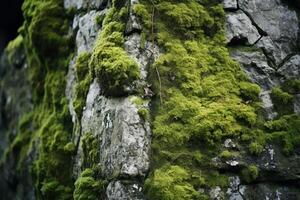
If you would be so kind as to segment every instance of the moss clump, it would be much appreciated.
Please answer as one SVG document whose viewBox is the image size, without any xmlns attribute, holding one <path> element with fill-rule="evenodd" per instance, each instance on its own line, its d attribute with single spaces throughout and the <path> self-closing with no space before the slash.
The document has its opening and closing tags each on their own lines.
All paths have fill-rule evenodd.
<svg viewBox="0 0 300 200">
<path fill-rule="evenodd" d="M 91 72 L 94 77 L 97 77 L 103 89 L 105 95 L 110 96 L 120 96 L 128 94 L 133 86 L 133 82 L 139 79 L 140 75 L 140 71 L 138 66 L 136 62 L 131 58 L 129 56 L 124 49 L 124 38 L 123 33 L 125 29 L 124 16 L 126 13 L 126 9 L 125 7 L 120 10 L 114 7 L 113 7 L 107 15 L 104 20 L 103 24 L 105 25 L 97 40 L 94 51 L 93 51 L 90 63 Z"/>
<path fill-rule="evenodd" d="M 255 154 L 253 155 L 258 155 L 263 152 L 264 148 L 260 143 L 257 142 L 253 142 L 249 145 L 249 149 L 250 153 Z"/>
<path fill-rule="evenodd" d="M 149 110 L 145 108 L 140 108 L 138 111 L 139 116 L 144 120 L 148 120 L 150 116 L 149 115 Z"/>
<path fill-rule="evenodd" d="M 282 90 L 288 92 L 290 94 L 299 94 L 300 92 L 300 80 L 296 79 L 290 79 L 292 80 L 288 80 L 283 84 L 282 85 Z"/>
<path fill-rule="evenodd" d="M 293 96 L 286 92 L 285 92 L 281 90 L 283 89 L 275 87 L 277 88 L 273 88 L 271 92 L 271 97 L 274 103 L 275 109 L 281 114 L 288 114 L 292 112 L 293 110 L 293 106 L 292 108 L 293 102 Z"/>
<path fill-rule="evenodd" d="M 24 59 L 24 55 L 22 55 L 24 52 L 24 48 L 23 37 L 22 35 L 18 35 L 14 40 L 9 43 L 5 50 L 5 51 L 7 54 L 8 59 L 9 63 L 13 66 L 15 66 L 19 67 L 19 66 L 22 62 Z"/>
<path fill-rule="evenodd" d="M 32 171 L 36 194 L 37 199 L 72 199 L 73 181 L 71 177 L 71 158 L 74 146 L 70 145 L 71 140 L 72 126 L 71 120 L 69 114 L 67 101 L 65 97 L 65 78 L 69 59 L 69 55 L 73 46 L 72 37 L 68 34 L 69 26 L 68 16 L 64 10 L 62 0 L 51 0 L 47 1 L 39 0 L 25 0 L 22 8 L 25 20 L 21 32 L 27 57 L 29 79 L 33 89 L 33 100 L 35 106 L 32 113 L 33 128 L 29 143 L 34 143 L 39 144 L 37 148 L 38 154 L 36 159 L 33 164 Z"/>
<path fill-rule="evenodd" d="M 165 166 L 165 167 L 155 170 L 152 179 L 148 179 L 145 184 L 146 189 L 149 197 L 154 200 L 180 200 L 184 199 L 189 200 L 196 199 L 200 199 L 200 195 L 189 182 L 191 176 L 189 172 L 183 168 L 179 166 Z"/>
<path fill-rule="evenodd" d="M 288 155 L 292 153 L 295 147 L 299 146 L 300 144 L 300 118 L 298 115 L 294 114 L 292 115 L 287 115 L 283 116 L 276 120 L 271 121 L 266 123 L 266 126 L 268 130 L 269 133 L 270 131 L 269 139 L 273 141 L 279 142 L 283 147 L 283 152 Z"/>
<path fill-rule="evenodd" d="M 85 133 L 82 139 L 82 147 L 84 155 L 83 167 L 92 168 L 97 166 L 100 161 L 100 157 L 99 152 L 100 143 L 99 139 L 90 133 Z"/>
<path fill-rule="evenodd" d="M 242 95 L 244 99 L 249 100 L 253 100 L 257 101 L 259 96 L 260 91 L 261 91 L 259 86 L 255 84 L 247 82 L 242 82 L 239 84 L 240 88 L 241 95 Z"/>
<path fill-rule="evenodd" d="M 221 152 L 219 156 L 223 159 L 229 159 L 233 157 L 235 155 L 233 153 L 227 150 L 225 150 Z"/>
<path fill-rule="evenodd" d="M 248 166 L 247 168 L 243 169 L 241 173 L 242 175 L 243 180 L 247 182 L 248 183 L 252 182 L 257 179 L 257 178 L 259 175 L 259 171 L 257 167 L 258 166 L 252 165 Z"/>
<path fill-rule="evenodd" d="M 189 190 L 191 195 L 200 188 L 199 184 L 190 177 L 186 177 L 187 184 L 174 180 L 172 187 L 165 185 L 160 185 L 160 192 L 154 194 L 150 191 L 158 190 L 156 183 L 160 171 L 166 171 L 168 165 L 175 165 L 186 170 L 191 174 L 201 171 L 206 180 L 201 187 L 220 186 L 225 188 L 228 184 L 227 175 L 219 174 L 217 170 L 211 167 L 210 162 L 212 158 L 218 156 L 219 148 L 223 140 L 230 137 L 238 138 L 254 129 L 258 124 L 257 110 L 256 105 L 258 101 L 259 87 L 251 83 L 241 69 L 239 65 L 230 58 L 228 51 L 225 47 L 224 26 L 224 21 L 225 14 L 221 6 L 215 1 L 180 1 L 168 0 L 155 2 L 154 17 L 151 16 L 153 7 L 148 1 L 142 1 L 133 8 L 142 19 L 146 28 L 143 32 L 147 34 L 147 39 L 158 43 L 164 51 L 150 69 L 150 77 L 155 92 L 162 101 L 154 106 L 153 138 L 152 143 L 153 155 L 153 170 L 147 181 L 148 197 L 152 199 L 153 194 L 158 199 L 168 199 L 168 194 L 173 196 L 174 188 L 183 186 Z M 193 153 L 197 150 L 203 155 L 199 163 Z M 183 155 L 189 155 L 184 162 L 180 152 L 188 152 Z M 250 137 L 249 144 L 255 137 Z M 196 197 L 186 196 L 187 199 Z M 160 77 L 158 79 L 157 70 Z"/>
<path fill-rule="evenodd" d="M 91 76 L 89 72 L 89 65 L 88 67 L 89 60 L 91 55 L 86 52 L 79 54 L 75 65 L 76 74 L 76 78 L 77 82 L 75 88 L 75 96 L 73 104 L 75 111 L 77 114 L 79 119 L 81 118 L 83 109 L 85 105 L 86 98 L 91 80 Z"/>
<path fill-rule="evenodd" d="M 93 170 L 88 168 L 83 171 L 78 178 L 75 183 L 75 189 L 73 195 L 74 200 L 98 200 L 102 199 L 102 193 L 104 192 L 106 183 L 101 181 L 97 180 L 97 173 Z"/>
</svg>

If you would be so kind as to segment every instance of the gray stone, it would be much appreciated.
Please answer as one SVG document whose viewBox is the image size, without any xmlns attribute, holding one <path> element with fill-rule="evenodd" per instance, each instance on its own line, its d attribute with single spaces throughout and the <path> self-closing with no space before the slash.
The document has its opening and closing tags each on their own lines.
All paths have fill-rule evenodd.
<svg viewBox="0 0 300 200">
<path fill-rule="evenodd" d="M 238 5 L 237 0 L 223 0 L 223 5 L 224 9 L 233 10 L 238 9 Z"/>
<path fill-rule="evenodd" d="M 268 61 L 262 52 L 258 51 L 242 51 L 238 49 L 235 50 L 231 52 L 231 56 L 237 61 L 242 64 L 243 69 L 249 77 L 251 81 L 257 84 L 261 87 L 263 91 L 265 91 L 269 90 L 280 83 L 277 76 L 276 75 L 276 70 L 272 68 L 268 65 Z"/>
<path fill-rule="evenodd" d="M 141 185 L 139 183 L 124 181 L 112 181 L 108 186 L 106 190 L 107 200 L 143 200 L 146 198 L 144 198 Z"/>
<path fill-rule="evenodd" d="M 226 194 L 229 200 L 244 200 L 243 196 L 245 192 L 245 186 L 242 186 L 241 183 L 240 178 L 237 176 L 231 176 L 233 177 L 229 177 L 229 187 L 226 192 Z"/>
<path fill-rule="evenodd" d="M 82 16 L 75 16 L 73 24 L 73 29 L 78 29 L 76 37 L 77 54 L 79 54 L 83 52 L 90 52 L 92 51 L 97 37 L 100 30 L 100 26 L 96 24 L 96 17 L 98 16 L 105 15 L 106 11 L 106 10 L 98 12 L 94 10 L 91 11 Z"/>
<path fill-rule="evenodd" d="M 300 94 L 298 94 L 294 96 L 294 112 L 298 115 L 300 115 Z"/>
<path fill-rule="evenodd" d="M 220 187 L 219 186 L 215 186 L 217 187 L 212 188 L 209 193 L 210 198 L 216 200 L 220 200 L 224 199 L 224 194 Z"/>
<path fill-rule="evenodd" d="M 285 78 L 290 79 L 299 79 L 300 77 L 300 55 L 296 55 L 292 57 L 279 68 L 278 71 L 281 75 L 285 76 Z"/>
<path fill-rule="evenodd" d="M 130 0 L 131 4 L 130 9 L 129 19 L 126 25 L 126 33 L 129 34 L 135 31 L 136 32 L 141 32 L 142 28 L 142 26 L 140 22 L 140 20 L 136 14 L 134 12 L 133 7 L 140 2 L 137 0 Z"/>
<path fill-rule="evenodd" d="M 72 8 L 76 8 L 77 10 L 94 9 L 104 8 L 106 5 L 108 1 L 109 0 L 64 0 L 64 7 L 67 9 Z"/>
<path fill-rule="evenodd" d="M 91 86 L 87 97 L 86 108 L 83 113 L 82 121 L 82 134 L 91 133 L 101 138 L 101 144 L 99 148 L 100 154 L 100 164 L 103 171 L 102 173 L 108 177 L 117 176 L 121 176 L 134 177 L 139 176 L 144 177 L 149 167 L 150 136 L 151 134 L 149 122 L 145 121 L 139 116 L 137 107 L 131 99 L 134 97 L 114 98 L 107 98 L 100 95 L 100 87 L 96 80 L 95 80 Z M 143 105 L 147 108 L 149 105 Z"/>
<path fill-rule="evenodd" d="M 226 27 L 227 33 L 226 37 L 227 39 L 227 43 L 231 42 L 233 40 L 246 40 L 247 45 L 248 44 L 254 44 L 261 37 L 258 31 L 255 26 L 253 26 L 251 21 L 246 14 L 241 11 L 240 11 L 232 13 L 228 13 L 226 17 Z"/>
<path fill-rule="evenodd" d="M 244 199 L 253 199 L 276 200 L 296 200 L 300 199 L 300 193 L 299 188 L 296 187 L 298 186 L 289 186 L 289 187 L 274 183 L 271 182 L 267 183 L 269 182 L 265 183 L 261 183 L 252 185 L 247 185 L 245 190 Z"/>
<path fill-rule="evenodd" d="M 280 58 L 281 60 L 285 58 L 285 56 L 291 53 L 295 50 L 296 44 L 298 37 L 299 26 L 298 25 L 298 19 L 295 10 L 289 8 L 287 4 L 280 0 L 267 0 L 263 1 L 259 0 L 254 0 L 250 1 L 246 0 L 239 0 L 239 7 L 248 13 L 258 26 L 268 34 L 273 42 L 275 43 L 274 47 L 277 51 L 277 55 L 281 55 Z"/>
<path fill-rule="evenodd" d="M 271 120 L 275 118 L 277 115 L 278 117 L 278 113 L 274 110 L 274 106 L 270 96 L 270 91 L 262 91 L 260 94 L 260 98 L 262 102 L 262 105 L 265 111 L 265 115 L 266 119 Z"/>
</svg>

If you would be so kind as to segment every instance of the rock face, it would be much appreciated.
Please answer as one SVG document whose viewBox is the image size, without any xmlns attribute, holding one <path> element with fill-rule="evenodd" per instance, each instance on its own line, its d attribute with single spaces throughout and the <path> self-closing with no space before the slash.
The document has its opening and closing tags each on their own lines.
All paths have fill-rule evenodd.
<svg viewBox="0 0 300 200">
<path fill-rule="evenodd" d="M 29 113 L 33 107 L 32 103 L 31 88 L 26 75 L 26 64 L 24 61 L 24 49 L 21 47 L 17 47 L 18 54 L 13 54 L 10 60 L 7 53 L 3 54 L 0 59 L 0 138 L 1 136 L 0 145 L 0 156 L 6 160 L 6 165 L 0 164 L 0 190 L 3 196 L 1 197 L 8 199 L 34 199 L 34 192 L 32 180 L 30 173 L 30 166 L 34 159 L 33 152 L 28 153 L 24 162 L 26 163 L 26 168 L 17 173 L 18 158 L 13 155 L 5 156 L 5 151 L 12 139 L 16 137 L 19 133 L 18 122 L 24 114 Z M 20 153 L 18 149 L 14 148 L 15 154 Z M 15 62 L 11 62 L 8 60 L 17 61 L 17 66 Z"/>
<path fill-rule="evenodd" d="M 274 108 L 274 103 L 270 95 L 271 91 L 274 87 L 279 87 L 287 80 L 299 79 L 299 61 L 300 63 L 298 40 L 299 42 L 299 21 L 296 11 L 285 1 L 278 0 L 258 1 L 254 1 L 238 0 L 238 9 L 234 9 L 231 5 L 232 1 L 228 1 L 224 0 L 223 4 L 227 12 L 227 41 L 233 58 L 240 63 L 242 68 L 251 80 L 260 86 L 262 90 L 260 96 L 263 106 L 265 112 L 265 116 L 268 120 L 276 118 L 278 114 Z M 236 162 L 235 169 L 253 164 L 257 166 L 260 172 L 258 179 L 258 183 L 253 183 L 250 185 L 243 185 L 239 177 L 235 176 L 230 178 L 230 186 L 227 192 L 228 199 L 300 199 L 300 194 L 298 189 L 299 185 L 299 154 L 296 150 L 293 155 L 287 157 L 281 153 L 277 144 L 266 146 L 263 153 L 258 157 L 254 157 L 245 155 L 231 159 Z M 299 115 L 299 94 L 294 94 L 294 112 Z M 257 37 L 258 40 L 251 44 Z M 276 176 L 272 176 L 275 172 Z M 222 168 L 227 166 L 225 164 Z"/>
<path fill-rule="evenodd" d="M 141 117 L 138 113 L 140 108 L 149 109 L 149 101 L 145 99 L 143 105 L 137 105 L 135 102 L 141 97 L 133 96 L 116 98 L 103 96 L 98 80 L 96 78 L 90 86 L 86 100 L 86 104 L 80 120 L 73 109 L 74 92 L 76 83 L 75 70 L 75 61 L 80 53 L 85 52 L 92 52 L 96 38 L 101 34 L 101 26 L 95 22 L 96 17 L 104 17 L 107 9 L 108 1 L 92 1 L 88 2 L 70 1 L 65 0 L 65 8 L 75 7 L 78 10 L 89 8 L 93 9 L 83 15 L 81 14 L 75 15 L 72 27 L 73 31 L 77 31 L 76 40 L 77 53 L 69 66 L 69 70 L 67 82 L 66 94 L 69 100 L 69 107 L 73 122 L 77 128 L 75 131 L 74 143 L 78 144 L 78 148 L 75 156 L 74 175 L 76 178 L 84 168 L 83 164 L 85 157 L 82 146 L 85 135 L 90 134 L 99 139 L 99 166 L 101 169 L 101 173 L 106 179 L 115 179 L 108 184 L 106 191 L 107 199 L 115 200 L 120 199 L 144 199 L 142 191 L 142 182 L 135 179 L 143 180 L 149 169 L 150 159 L 149 161 L 151 131 L 149 122 Z M 141 35 L 135 31 L 137 30 L 141 31 L 142 26 L 131 8 L 126 30 L 127 35 L 125 43 L 125 50 L 139 65 L 141 76 L 138 84 L 146 87 L 147 83 L 147 67 L 154 58 L 158 56 L 158 48 L 147 41 L 144 50 L 140 49 L 141 41 Z M 131 7 L 138 2 L 136 1 L 131 1 Z M 154 53 L 149 49 L 154 49 Z"/>
<path fill-rule="evenodd" d="M 149 174 L 151 159 L 151 146 L 152 128 L 148 113 L 156 102 L 152 102 L 151 98 L 154 94 L 149 83 L 150 67 L 163 51 L 155 42 L 147 41 L 143 35 L 143 25 L 134 8 L 139 0 L 122 1 L 100 0 L 63 0 L 64 8 L 74 14 L 68 26 L 69 35 L 73 35 L 75 48 L 68 64 L 65 93 L 69 113 L 72 119 L 73 130 L 67 144 L 59 153 L 67 151 L 73 163 L 69 169 L 77 192 L 84 186 L 92 190 L 101 188 L 101 196 L 106 200 L 144 200 L 144 183 Z M 250 80 L 260 86 L 261 90 L 259 97 L 263 108 L 262 112 L 266 121 L 277 119 L 281 114 L 276 108 L 276 103 L 272 97 L 272 89 L 283 86 L 287 81 L 300 79 L 300 49 L 299 8 L 295 8 L 295 1 L 281 0 L 224 0 L 223 5 L 226 12 L 226 42 L 232 58 L 238 62 Z M 278 143 L 266 143 L 259 156 L 251 155 L 246 147 L 236 141 L 233 135 L 232 138 L 225 138 L 224 144 L 218 147 L 226 153 L 222 156 L 215 156 L 209 164 L 214 170 L 229 176 L 228 186 L 216 185 L 202 188 L 202 182 L 209 181 L 197 174 L 189 174 L 184 168 L 178 171 L 185 175 L 177 182 L 189 180 L 184 177 L 191 176 L 200 182 L 196 193 L 206 194 L 212 199 L 249 200 L 256 199 L 287 199 L 296 200 L 300 199 L 300 149 L 297 148 L 288 156 L 283 153 Z M 0 163 L 0 194 L 4 193 L 3 199 L 35 199 L 37 194 L 30 171 L 34 161 L 38 155 L 37 149 L 39 140 L 30 144 L 30 151 L 25 151 L 16 144 L 24 142 L 27 138 L 19 138 L 21 117 L 33 110 L 31 89 L 26 71 L 25 53 L 23 47 L 19 47 L 11 54 L 4 52 L 0 60 L 0 139 L 0 156 L 4 158 L 5 164 Z M 97 40 L 105 30 L 103 19 L 112 14 L 109 12 L 113 4 L 129 4 L 127 11 L 121 38 L 122 42 L 122 51 L 137 64 L 140 77 L 132 83 L 140 91 L 120 96 L 109 96 L 104 94 L 100 79 L 93 76 L 87 86 L 86 96 L 84 96 L 82 112 L 75 111 L 77 85 L 81 86 L 76 65 L 81 54 L 94 52 Z M 291 97 L 292 114 L 300 115 L 300 94 L 292 91 Z M 255 176 L 255 181 L 246 182 L 242 170 L 250 166 L 255 166 L 251 176 Z M 50 181 L 50 184 L 42 188 L 42 192 L 55 188 L 57 192 L 61 192 L 55 181 Z M 197 165 L 207 158 L 196 151 L 193 158 Z M 18 158 L 22 154 L 26 168 L 19 171 Z M 188 183 L 173 191 L 190 190 Z M 91 167 L 87 162 L 93 155 L 96 163 Z M 169 81 L 174 81 L 176 77 L 170 72 Z M 85 141 L 89 136 L 94 140 L 87 145 Z M 170 173 L 171 185 L 177 181 Z M 85 170 L 94 167 L 88 174 L 82 175 Z M 177 159 L 187 155 L 184 151 Z M 166 180 L 166 187 L 172 188 Z M 165 156 L 173 157 L 165 152 Z M 179 120 L 175 113 L 174 119 Z M 90 182 L 95 183 L 89 188 Z M 15 146 L 9 148 L 12 142 Z M 90 68 L 90 63 L 85 67 Z M 71 188 L 65 187 L 66 191 Z M 5 154 L 7 148 L 9 153 Z"/>
</svg>

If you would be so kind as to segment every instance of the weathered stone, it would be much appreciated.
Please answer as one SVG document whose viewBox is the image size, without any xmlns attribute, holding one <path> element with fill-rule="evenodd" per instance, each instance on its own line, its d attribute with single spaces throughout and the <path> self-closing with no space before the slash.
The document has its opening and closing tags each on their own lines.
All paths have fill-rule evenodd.
<svg viewBox="0 0 300 200">
<path fill-rule="evenodd" d="M 299 79 L 300 77 L 300 55 L 296 55 L 287 60 L 278 70 L 278 72 L 286 78 L 289 79 Z"/>
<path fill-rule="evenodd" d="M 133 181 L 134 182 L 122 181 L 114 181 L 109 184 L 106 191 L 107 199 L 110 200 L 141 200 L 145 199 L 142 192 L 142 188 L 140 184 Z"/>
<path fill-rule="evenodd" d="M 215 186 L 217 187 L 212 188 L 209 193 L 211 199 L 217 200 L 221 200 L 224 199 L 224 194 L 220 187 L 219 186 Z"/>
<path fill-rule="evenodd" d="M 269 182 L 271 183 L 261 183 L 253 185 L 247 185 L 245 190 L 244 199 L 256 199 L 275 200 L 296 200 L 300 199 L 300 192 L 298 187 L 296 186 L 284 186 L 279 184 L 273 183 Z"/>
<path fill-rule="evenodd" d="M 270 96 L 270 91 L 262 91 L 260 94 L 260 98 L 263 104 L 262 106 L 263 106 L 265 113 L 265 115 L 266 119 L 271 120 L 275 118 L 278 114 L 274 109 L 274 106 Z"/>
<path fill-rule="evenodd" d="M 76 8 L 77 10 L 94 9 L 102 9 L 106 7 L 108 3 L 108 0 L 64 0 L 64 7 L 67 9 L 72 8 Z"/>
<path fill-rule="evenodd" d="M 150 124 L 139 116 L 137 107 L 131 100 L 132 97 L 116 98 L 107 98 L 100 95 L 100 87 L 96 80 L 95 80 L 91 86 L 87 97 L 86 108 L 83 113 L 82 122 L 82 134 L 91 133 L 101 138 L 101 144 L 99 148 L 100 154 L 100 164 L 104 174 L 108 177 L 117 176 L 128 176 L 133 177 L 145 175 L 149 167 L 149 156 L 148 156 L 150 145 Z"/>
<path fill-rule="evenodd" d="M 298 115 L 300 115 L 300 94 L 298 94 L 294 96 L 294 112 Z"/>
<path fill-rule="evenodd" d="M 240 178 L 237 176 L 231 176 L 233 177 L 229 177 L 229 187 L 226 192 L 226 194 L 229 200 L 244 200 L 243 196 L 245 192 L 245 186 L 242 186 L 241 183 Z"/>
<path fill-rule="evenodd" d="M 91 52 L 93 49 L 95 42 L 96 39 L 100 30 L 100 26 L 96 22 L 96 17 L 98 16 L 105 15 L 106 11 L 106 10 L 98 12 L 94 10 L 91 11 L 82 16 L 75 16 L 73 24 L 73 29 L 78 29 L 77 33 L 76 38 L 77 53 L 79 54 L 86 51 L 87 52 Z"/>
<path fill-rule="evenodd" d="M 259 85 L 263 90 L 264 91 L 269 90 L 280 83 L 277 76 L 276 75 L 276 70 L 270 67 L 266 58 L 262 52 L 258 51 L 241 51 L 237 49 L 231 52 L 231 56 L 240 63 L 242 64 L 242 67 L 251 80 L 253 82 Z"/>
<path fill-rule="evenodd" d="M 296 46 L 296 42 L 298 38 L 298 30 L 299 32 L 298 19 L 295 10 L 289 8 L 287 4 L 280 0 L 265 0 L 267 1 L 254 0 L 250 1 L 246 0 L 239 0 L 239 7 L 248 13 L 258 26 L 268 34 L 273 42 L 275 43 L 274 47 L 277 51 L 276 56 L 280 55 L 281 60 L 285 58 L 285 56 L 291 53 L 295 50 Z M 262 47 L 262 45 L 258 45 Z"/>
<path fill-rule="evenodd" d="M 255 26 L 253 26 L 251 21 L 246 14 L 241 11 L 240 11 L 232 13 L 228 13 L 226 17 L 226 27 L 227 33 L 226 37 L 227 39 L 227 43 L 239 41 L 249 44 L 254 44 L 261 37 L 258 31 Z"/>
<path fill-rule="evenodd" d="M 237 0 L 223 0 L 223 5 L 224 9 L 229 10 L 234 10 L 238 9 L 238 5 Z"/>
<path fill-rule="evenodd" d="M 129 19 L 126 25 L 126 33 L 129 34 L 133 32 L 141 32 L 142 30 L 142 26 L 140 22 L 140 20 L 136 14 L 134 12 L 133 7 L 140 2 L 137 0 L 132 0 L 130 1 L 131 3 L 130 10 Z"/>
</svg>

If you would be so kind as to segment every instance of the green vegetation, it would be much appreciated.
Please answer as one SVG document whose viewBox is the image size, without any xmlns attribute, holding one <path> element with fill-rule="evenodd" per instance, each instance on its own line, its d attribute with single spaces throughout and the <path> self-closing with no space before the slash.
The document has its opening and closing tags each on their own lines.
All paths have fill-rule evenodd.
<svg viewBox="0 0 300 200">
<path fill-rule="evenodd" d="M 293 112 L 293 96 L 290 94 L 286 92 L 282 91 L 282 89 L 280 88 L 273 88 L 271 92 L 271 97 L 274 103 L 275 109 L 281 114 L 288 114 L 292 112 Z"/>
<path fill-rule="evenodd" d="M 227 150 L 225 150 L 220 153 L 220 157 L 224 159 L 229 159 L 233 157 L 235 155 L 233 153 Z"/>
<path fill-rule="evenodd" d="M 139 67 L 135 61 L 131 58 L 129 56 L 124 49 L 124 38 L 123 33 L 125 29 L 125 22 L 127 14 L 127 9 L 124 7 L 118 11 L 116 7 L 113 7 L 109 12 L 105 18 L 103 22 L 104 29 L 101 32 L 96 43 L 94 51 L 93 51 L 90 63 L 91 74 L 95 77 L 97 77 L 104 91 L 104 94 L 108 96 L 120 96 L 128 94 L 128 88 L 133 87 L 133 82 L 139 79 L 140 75 Z"/>
<path fill-rule="evenodd" d="M 139 116 L 144 120 L 148 120 L 149 118 L 149 110 L 145 108 L 140 108 L 138 111 Z"/>
<path fill-rule="evenodd" d="M 191 178 L 191 174 L 183 168 L 175 165 L 176 166 L 165 166 L 155 171 L 152 179 L 148 179 L 145 184 L 145 186 L 150 188 L 148 192 L 151 199 L 156 200 L 180 200 L 184 199 L 187 200 L 198 199 L 202 199 L 203 196 L 194 189 L 193 185 L 188 182 Z"/>
<path fill-rule="evenodd" d="M 24 50 L 23 37 L 20 35 L 18 35 L 14 40 L 9 43 L 5 50 L 5 51 L 7 54 L 8 60 L 9 62 L 12 66 L 16 66 L 20 63 L 17 62 L 21 62 L 22 57 L 21 53 L 22 54 Z"/>
<path fill-rule="evenodd" d="M 101 197 L 105 191 L 106 182 L 98 181 L 96 172 L 89 168 L 87 168 L 82 172 L 77 180 L 76 179 L 74 194 L 73 193 L 74 200 L 94 200 L 101 199 Z"/>
<path fill-rule="evenodd" d="M 256 107 L 260 90 L 258 86 L 249 82 L 237 63 L 232 61 L 225 46 L 224 31 L 224 12 L 221 6 L 215 1 L 181 1 L 169 0 L 167 1 L 155 1 L 155 14 L 152 23 L 152 5 L 144 0 L 133 8 L 142 19 L 146 28 L 145 32 L 148 36 L 148 40 L 154 40 L 163 48 L 164 52 L 155 62 L 150 73 L 150 78 L 157 94 L 161 94 L 162 104 L 157 101 L 154 112 L 152 148 L 154 152 L 152 172 L 146 183 L 146 192 L 149 198 L 164 199 L 172 199 L 174 194 L 179 194 L 178 199 L 197 199 L 195 192 L 200 186 L 205 188 L 218 185 L 225 188 L 228 184 L 226 175 L 220 175 L 217 169 L 211 166 L 210 161 L 213 157 L 218 156 L 218 149 L 226 137 L 237 137 L 250 132 L 252 128 L 258 125 Z M 176 179 L 170 183 L 164 183 L 163 179 L 173 180 L 165 175 L 173 172 L 169 165 L 175 165 L 179 168 L 192 174 L 201 171 L 202 177 L 208 180 L 201 183 L 188 176 Z M 181 162 L 182 151 L 192 155 L 196 149 L 203 154 L 200 164 L 194 156 L 187 157 L 185 161 Z M 156 70 L 160 72 L 161 88 L 158 79 Z M 231 156 L 229 151 L 221 154 L 226 157 Z M 173 192 L 177 187 L 181 192 Z"/>
<path fill-rule="evenodd" d="M 77 114 L 79 119 L 81 118 L 83 109 L 85 105 L 86 98 L 91 80 L 91 76 L 89 72 L 89 65 L 88 67 L 89 60 L 91 55 L 86 52 L 79 54 L 75 65 L 77 84 L 76 82 L 75 91 L 75 96 L 73 104 L 75 110 Z"/>
<path fill-rule="evenodd" d="M 83 166 L 87 168 L 96 168 L 100 160 L 99 150 L 100 146 L 100 142 L 99 139 L 94 136 L 90 133 L 85 133 L 82 139 L 82 147 L 84 155 L 84 157 Z"/>
<path fill-rule="evenodd" d="M 27 58 L 29 79 L 33 89 L 34 108 L 26 126 L 27 130 L 21 128 L 20 138 L 23 135 L 26 139 L 22 138 L 22 143 L 16 142 L 20 144 L 23 154 L 25 154 L 32 151 L 32 143 L 39 144 L 37 157 L 32 166 L 32 172 L 36 189 L 36 195 L 38 199 L 71 199 L 73 190 L 73 181 L 71 177 L 71 156 L 74 151 L 74 145 L 70 144 L 72 129 L 72 125 L 65 96 L 65 79 L 70 53 L 72 49 L 72 39 L 68 34 L 69 25 L 68 18 L 64 11 L 62 0 L 52 0 L 48 1 L 38 0 L 25 0 L 22 8 L 25 20 L 23 27 L 19 30 L 22 36 Z"/>
<path fill-rule="evenodd" d="M 247 182 L 248 183 L 252 182 L 252 181 L 256 180 L 259 174 L 259 171 L 257 167 L 258 166 L 252 165 L 248 166 L 247 168 L 243 169 L 241 173 L 243 180 Z"/>
</svg>

